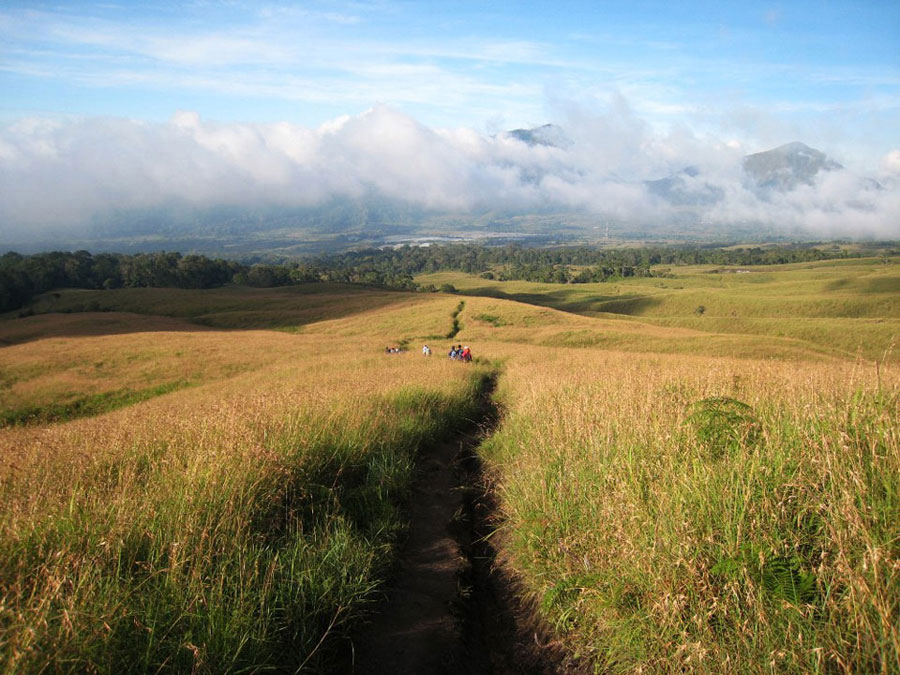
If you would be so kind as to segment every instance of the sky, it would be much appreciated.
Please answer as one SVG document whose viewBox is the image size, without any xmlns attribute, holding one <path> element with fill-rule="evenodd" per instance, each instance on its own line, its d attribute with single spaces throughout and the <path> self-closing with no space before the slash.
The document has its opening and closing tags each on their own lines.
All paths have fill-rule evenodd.
<svg viewBox="0 0 900 675">
<path fill-rule="evenodd" d="M 697 2 L 401 2 L 393 0 L 280 3 L 202 0 L 191 2 L 0 2 L 0 219 L 12 224 L 55 222 L 118 206 L 144 205 L 175 196 L 210 203 L 239 192 L 251 200 L 311 202 L 376 186 L 394 195 L 435 194 L 425 202 L 470 209 L 477 200 L 459 197 L 458 189 L 474 189 L 484 202 L 526 200 L 591 207 L 581 192 L 618 190 L 631 216 L 650 217 L 634 207 L 643 198 L 619 183 L 659 178 L 686 165 L 706 164 L 724 174 L 736 158 L 798 139 L 821 150 L 859 176 L 874 176 L 886 187 L 900 171 L 900 3 L 895 1 Z M 580 147 L 567 156 L 549 157 L 541 148 L 510 150 L 496 139 L 503 131 L 558 123 Z M 503 171 L 511 153 L 548 176 L 539 195 Z M 823 213 L 859 202 L 849 178 L 839 190 L 815 196 Z M 437 184 L 420 184 L 429 173 L 388 166 L 396 181 L 386 186 L 379 170 L 386 158 L 404 164 L 423 162 Z M 863 200 L 867 220 L 887 206 Z M 892 233 L 898 222 L 889 218 L 872 231 Z M 494 176 L 496 194 L 480 185 L 486 173 Z M 734 202 L 735 214 L 746 217 L 748 204 Z M 330 164 L 323 148 L 333 152 L 339 163 Z M 449 180 L 454 170 L 464 173 L 463 181 Z"/>
</svg>

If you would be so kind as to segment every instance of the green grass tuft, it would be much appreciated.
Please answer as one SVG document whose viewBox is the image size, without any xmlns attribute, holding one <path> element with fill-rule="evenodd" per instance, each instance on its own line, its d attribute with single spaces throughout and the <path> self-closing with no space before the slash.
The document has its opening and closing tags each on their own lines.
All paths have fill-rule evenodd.
<svg viewBox="0 0 900 675">
<path fill-rule="evenodd" d="M 693 428 L 700 444 L 712 459 L 719 459 L 723 456 L 754 445 L 760 437 L 760 425 L 750 406 L 730 397 L 710 397 L 702 400 L 692 405 L 687 421 Z"/>
</svg>

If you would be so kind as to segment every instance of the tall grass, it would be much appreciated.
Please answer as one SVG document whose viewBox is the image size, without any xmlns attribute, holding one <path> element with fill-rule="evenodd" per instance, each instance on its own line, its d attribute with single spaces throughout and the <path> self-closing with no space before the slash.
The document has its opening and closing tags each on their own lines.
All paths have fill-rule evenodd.
<svg viewBox="0 0 900 675">
<path fill-rule="evenodd" d="M 724 304 L 690 320 L 703 330 L 714 312 L 717 330 L 729 331 L 728 301 L 761 315 L 752 331 L 734 320 L 734 335 L 581 316 L 487 298 L 467 298 L 468 323 L 459 325 L 459 298 L 340 289 L 158 293 L 67 292 L 43 298 L 39 311 L 86 308 L 162 311 L 218 326 L 277 326 L 301 333 L 194 331 L 186 322 L 140 318 L 145 333 L 127 335 L 129 322 L 114 313 L 33 318 L 7 322 L 0 338 L 11 345 L 0 354 L 0 408 L 53 410 L 80 400 L 188 381 L 195 385 L 100 416 L 54 425 L 0 428 L 0 672 L 187 671 L 202 673 L 319 670 L 333 643 L 362 611 L 388 563 L 403 526 L 400 509 L 417 449 L 472 415 L 486 372 L 443 359 L 381 354 L 384 344 L 427 340 L 452 329 L 480 355 L 506 362 L 497 396 L 506 411 L 500 431 L 482 447 L 501 499 L 503 553 L 552 626 L 601 671 L 700 672 L 900 672 L 900 440 L 900 376 L 881 343 L 894 334 L 880 324 L 865 334 L 860 353 L 881 363 L 846 362 L 836 332 L 852 333 L 863 319 L 817 319 L 806 342 L 774 337 L 802 304 L 726 295 L 740 286 L 790 286 L 786 274 L 723 280 L 697 270 L 682 280 L 691 294 L 636 283 L 660 301 L 661 318 L 693 310 L 700 292 L 716 292 Z M 620 293 L 615 285 L 540 288 L 522 283 L 521 290 L 548 304 L 584 312 Z M 809 268 L 804 288 L 819 310 L 837 271 Z M 833 301 L 855 303 L 861 287 L 837 285 Z M 896 300 L 882 292 L 867 308 L 894 307 Z"/>
<path fill-rule="evenodd" d="M 484 371 L 406 357 L 342 356 L 339 362 L 312 354 L 300 362 L 173 394 L 97 418 L 46 428 L 8 429 L 0 433 L 8 450 L 0 475 L 0 672 L 172 671 L 210 673 L 280 671 L 320 667 L 334 638 L 361 612 L 389 562 L 402 525 L 400 509 L 417 448 L 472 414 Z"/>
<path fill-rule="evenodd" d="M 880 382 L 869 365 L 803 365 L 683 356 L 676 360 L 587 351 L 519 349 L 508 365 L 499 393 L 507 411 L 501 430 L 482 448 L 495 475 L 502 506 L 507 563 L 521 575 L 546 620 L 601 672 L 898 672 L 900 666 L 900 390 L 897 371 L 882 368 Z"/>
</svg>

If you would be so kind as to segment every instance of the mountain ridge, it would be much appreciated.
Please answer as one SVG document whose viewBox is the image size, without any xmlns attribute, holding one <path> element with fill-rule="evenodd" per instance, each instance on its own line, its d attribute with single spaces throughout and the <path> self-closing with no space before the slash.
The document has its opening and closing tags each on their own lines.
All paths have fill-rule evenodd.
<svg viewBox="0 0 900 675">
<path fill-rule="evenodd" d="M 829 158 L 826 154 L 799 141 L 793 141 L 772 149 L 747 155 L 743 158 L 742 167 L 746 176 L 762 189 L 791 190 L 803 184 L 812 185 L 818 173 L 845 169 L 841 164 Z"/>
</svg>

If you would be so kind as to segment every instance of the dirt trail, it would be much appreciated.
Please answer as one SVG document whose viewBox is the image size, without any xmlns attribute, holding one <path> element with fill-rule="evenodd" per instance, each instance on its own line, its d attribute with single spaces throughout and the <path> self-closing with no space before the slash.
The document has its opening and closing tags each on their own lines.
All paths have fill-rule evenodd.
<svg viewBox="0 0 900 675">
<path fill-rule="evenodd" d="M 504 673 L 556 673 L 570 670 L 552 647 L 540 646 L 534 631 L 523 628 L 527 614 L 516 601 L 511 583 L 494 567 L 494 553 L 486 537 L 490 530 L 494 506 L 485 489 L 475 448 L 497 425 L 497 413 L 490 401 L 490 386 L 483 399 L 482 414 L 467 428 L 459 430 L 451 439 L 422 453 L 409 504 L 410 528 L 396 568 L 385 590 L 386 598 L 368 623 L 353 636 L 353 650 L 346 670 L 357 675 L 383 674 Z"/>
</svg>

